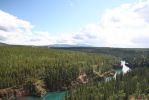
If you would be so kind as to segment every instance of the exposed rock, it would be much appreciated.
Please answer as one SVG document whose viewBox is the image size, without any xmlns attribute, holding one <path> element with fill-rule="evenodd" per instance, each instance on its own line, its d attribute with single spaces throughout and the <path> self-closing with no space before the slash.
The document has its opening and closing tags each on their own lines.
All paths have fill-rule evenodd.
<svg viewBox="0 0 149 100">
<path fill-rule="evenodd" d="M 7 88 L 5 89 L 0 89 L 0 98 L 2 98 L 2 100 L 4 99 L 5 100 L 5 99 L 8 100 L 12 100 L 16 98 L 17 97 L 21 97 L 29 95 L 29 94 L 25 89 L 21 88 L 15 89 L 17 88 Z"/>
<path fill-rule="evenodd" d="M 146 96 L 141 96 L 143 97 L 139 96 L 130 95 L 128 99 L 129 100 L 148 100 L 148 97 Z"/>
<path fill-rule="evenodd" d="M 83 83 L 83 84 L 88 82 L 88 78 L 86 74 L 87 73 L 81 73 L 77 79 L 77 80 L 79 83 Z"/>
<path fill-rule="evenodd" d="M 112 70 L 110 70 L 105 72 L 97 75 L 101 76 L 99 77 L 107 77 L 114 76 L 115 72 Z"/>
<path fill-rule="evenodd" d="M 2 99 L 3 100 L 12 100 L 16 98 L 16 97 L 20 97 L 32 95 L 40 96 L 40 97 L 44 96 L 47 92 L 46 91 L 44 82 L 42 80 L 38 80 L 31 84 L 32 86 L 35 90 L 34 91 L 30 91 L 30 88 L 26 88 L 26 85 L 24 85 L 16 87 L 7 88 L 3 89 L 0 89 L 0 100 Z"/>
<path fill-rule="evenodd" d="M 71 82 L 71 86 L 69 87 L 74 88 L 78 86 L 78 85 L 88 83 L 89 79 L 87 75 L 85 74 L 87 73 L 82 72 L 78 77 L 76 80 Z"/>
<path fill-rule="evenodd" d="M 45 95 L 47 92 L 45 88 L 46 87 L 43 81 L 41 80 L 39 80 L 34 83 L 36 94 L 36 95 L 41 97 Z"/>
<path fill-rule="evenodd" d="M 18 88 L 20 89 L 15 89 L 15 97 L 19 97 L 28 96 L 29 94 L 29 92 L 23 88 Z"/>
</svg>

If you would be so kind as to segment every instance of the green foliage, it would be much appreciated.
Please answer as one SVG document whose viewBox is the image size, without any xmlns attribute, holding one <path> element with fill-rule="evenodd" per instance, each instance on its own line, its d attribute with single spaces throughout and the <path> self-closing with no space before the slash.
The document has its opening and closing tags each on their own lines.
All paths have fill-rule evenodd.
<svg viewBox="0 0 149 100">
<path fill-rule="evenodd" d="M 77 88 L 77 89 L 71 91 L 70 94 L 71 94 L 69 98 L 66 98 L 66 100 L 96 100 L 95 98 L 99 98 L 97 100 L 123 100 L 128 99 L 130 95 L 134 96 L 134 97 L 143 99 L 147 97 L 148 97 L 149 93 L 148 89 L 149 83 L 149 77 L 148 79 L 149 73 L 149 68 L 138 68 L 132 71 L 133 72 L 128 73 L 120 78 L 118 78 L 122 76 L 117 76 L 119 77 L 115 80 L 112 80 L 108 82 L 96 82 L 90 83 L 86 85 L 82 85 L 82 86 Z"/>
<path fill-rule="evenodd" d="M 93 65 L 98 65 L 103 68 L 103 66 L 108 66 L 108 64 L 110 69 L 112 63 L 113 65 L 116 61 L 116 57 L 111 56 L 103 54 L 98 55 L 79 52 L 70 51 L 62 50 L 47 48 L 32 47 L 18 46 L 0 46 L 0 89 L 2 89 L 10 87 L 15 87 L 17 86 L 29 84 L 28 88 L 32 85 L 30 84 L 33 83 L 37 80 L 44 80 L 45 83 L 47 87 L 50 91 L 58 90 L 64 87 L 68 87 L 72 81 L 76 79 L 78 77 L 79 73 L 83 71 L 89 75 L 93 74 Z"/>
<path fill-rule="evenodd" d="M 75 89 L 70 91 L 66 97 L 67 99 L 74 100 L 124 100 L 128 99 L 130 95 L 138 97 L 144 97 L 149 96 L 149 80 L 147 77 L 149 76 L 148 72 L 149 68 L 137 69 L 128 74 L 124 75 L 119 75 L 116 80 L 112 80 L 108 82 L 104 82 L 99 77 L 99 81 L 97 75 L 113 68 L 113 65 L 118 63 L 121 59 L 125 58 L 129 62 L 130 66 L 137 67 L 149 67 L 149 49 L 127 49 L 105 48 L 48 48 L 21 46 L 14 46 L 4 45 L 0 47 L 0 89 L 3 89 L 11 87 L 20 87 L 22 86 L 30 92 L 34 94 L 36 91 L 34 84 L 38 80 L 42 80 L 44 83 L 47 90 L 54 91 L 59 90 L 66 89 L 71 86 L 71 82 L 76 80 L 80 73 L 86 73 L 88 77 L 92 78 L 88 84 L 84 84 L 79 87 Z"/>
</svg>

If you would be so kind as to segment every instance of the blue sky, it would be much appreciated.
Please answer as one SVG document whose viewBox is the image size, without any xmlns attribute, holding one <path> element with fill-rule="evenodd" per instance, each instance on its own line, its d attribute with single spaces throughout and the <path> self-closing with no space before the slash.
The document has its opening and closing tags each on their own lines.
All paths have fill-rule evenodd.
<svg viewBox="0 0 149 100">
<path fill-rule="evenodd" d="M 149 0 L 0 0 L 0 42 L 11 44 L 34 45 L 39 45 L 62 44 L 86 44 L 99 47 L 127 47 L 131 48 L 135 47 L 140 48 L 148 48 L 149 46 L 148 41 L 149 43 Z"/>
<path fill-rule="evenodd" d="M 120 5 L 124 3 L 128 3 L 133 2 L 138 0 L 0 0 L 0 9 L 18 17 L 19 18 L 29 21 L 31 24 L 35 26 L 34 30 L 37 31 L 47 31 L 52 34 L 56 34 L 68 32 L 74 32 L 78 31 L 84 26 L 87 24 L 94 23 L 98 23 L 99 20 L 102 15 L 107 8 L 113 8 Z"/>
</svg>

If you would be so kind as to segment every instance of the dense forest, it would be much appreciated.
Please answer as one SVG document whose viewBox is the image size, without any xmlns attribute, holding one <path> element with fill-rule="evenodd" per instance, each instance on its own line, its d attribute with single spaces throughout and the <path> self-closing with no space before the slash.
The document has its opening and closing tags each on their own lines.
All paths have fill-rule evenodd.
<svg viewBox="0 0 149 100">
<path fill-rule="evenodd" d="M 123 76 L 122 74 L 118 76 L 116 80 L 114 80 L 114 79 L 108 82 L 94 82 L 83 85 L 77 88 L 70 91 L 69 96 L 68 98 L 66 95 L 66 100 L 148 100 L 149 98 L 149 77 L 148 79 L 149 73 L 149 68 L 145 68 L 146 67 L 142 68 L 137 68 Z"/>
<path fill-rule="evenodd" d="M 100 55 L 101 54 L 105 54 L 117 57 L 118 59 L 125 60 L 127 63 L 128 61 L 128 63 L 131 68 L 142 67 L 149 67 L 149 49 L 145 48 L 116 48 L 100 47 L 101 48 L 97 47 L 69 47 L 67 48 L 55 48 L 58 49 L 69 50 L 73 51 L 77 51 L 89 53 Z"/>
<path fill-rule="evenodd" d="M 149 64 L 149 49 L 132 49 L 122 48 L 124 49 L 116 48 L 80 48 L 75 47 L 67 48 L 51 48 L 41 47 L 21 46 L 1 45 L 0 48 L 0 98 L 6 100 L 13 94 L 15 97 L 20 91 L 24 91 L 29 95 L 42 96 L 48 91 L 56 91 L 69 90 L 68 94 L 66 95 L 66 99 L 73 100 L 107 100 L 105 99 L 112 100 L 121 100 L 130 98 L 131 96 L 134 97 L 138 96 L 139 97 L 147 98 L 149 93 L 148 85 L 149 85 L 148 75 L 149 68 L 148 70 Z M 119 75 L 116 80 L 112 80 L 108 82 L 104 81 L 105 76 L 114 75 L 113 71 L 112 71 L 115 66 L 120 68 L 120 61 L 122 59 L 128 62 L 128 66 L 130 66 L 133 70 L 129 73 L 125 75 Z M 82 82 L 78 82 L 78 78 L 84 76 L 82 75 L 86 75 L 88 81 Z"/>
<path fill-rule="evenodd" d="M 149 55 L 149 49 L 145 48 L 117 48 L 103 47 L 70 47 L 64 48 L 66 47 L 62 48 L 56 48 L 55 46 L 55 49 L 61 49 L 75 51 L 79 51 L 89 53 L 102 54 L 100 53 L 105 54 L 112 55 L 117 57 L 124 58 L 132 57 L 136 56 L 145 55 Z"/>
<path fill-rule="evenodd" d="M 85 85 L 83 85 L 79 87 L 76 89 L 72 89 L 69 94 L 69 97 L 66 97 L 66 99 L 71 100 L 119 100 L 136 99 L 145 100 L 149 99 L 149 77 L 148 79 L 149 73 L 148 75 L 149 69 L 149 50 L 147 49 L 129 48 L 92 48 L 84 47 L 81 48 L 73 47 L 70 48 L 57 48 L 67 50 L 77 51 L 95 54 L 102 54 L 102 53 L 114 56 L 118 58 L 119 59 L 124 60 L 129 63 L 127 65 L 133 70 L 125 75 L 120 74 L 115 81 L 115 78 L 108 82 L 102 81 L 94 81 Z"/>
<path fill-rule="evenodd" d="M 29 94 L 32 95 L 36 95 L 38 91 L 36 90 L 34 85 L 37 83 L 42 85 L 42 87 L 44 83 L 44 86 L 48 91 L 65 90 L 71 87 L 71 82 L 76 80 L 78 76 L 82 73 L 86 73 L 89 77 L 93 75 L 93 70 L 94 70 L 96 66 L 100 66 L 100 70 L 103 71 L 107 70 L 112 68 L 112 65 L 118 62 L 117 58 L 113 56 L 102 54 L 98 55 L 94 54 L 79 52 L 69 51 L 54 49 L 34 47 L 16 46 L 0 46 L 0 59 L 1 57 L 0 64 L 0 98 L 4 97 L 8 94 L 7 93 L 8 88 L 14 89 L 21 88 L 26 89 Z"/>
</svg>

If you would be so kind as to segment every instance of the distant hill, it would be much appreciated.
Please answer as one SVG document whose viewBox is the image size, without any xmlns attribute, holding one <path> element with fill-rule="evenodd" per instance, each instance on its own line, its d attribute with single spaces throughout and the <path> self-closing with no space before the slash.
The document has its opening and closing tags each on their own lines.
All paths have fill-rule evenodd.
<svg viewBox="0 0 149 100">
<path fill-rule="evenodd" d="M 4 43 L 0 42 L 0 45 L 6 45 L 8 44 Z"/>
<path fill-rule="evenodd" d="M 145 48 L 118 48 L 104 47 L 69 47 L 67 48 L 60 48 L 62 49 L 75 51 L 79 51 L 89 53 L 91 53 L 102 54 L 100 53 L 105 54 L 112 55 L 117 57 L 124 58 L 137 56 L 144 55 L 148 55 L 149 53 L 149 49 Z"/>
<path fill-rule="evenodd" d="M 92 46 L 85 44 L 73 44 L 75 45 L 71 44 L 54 44 L 46 46 L 49 47 L 59 47 L 57 48 L 62 47 L 92 47 Z"/>
</svg>

